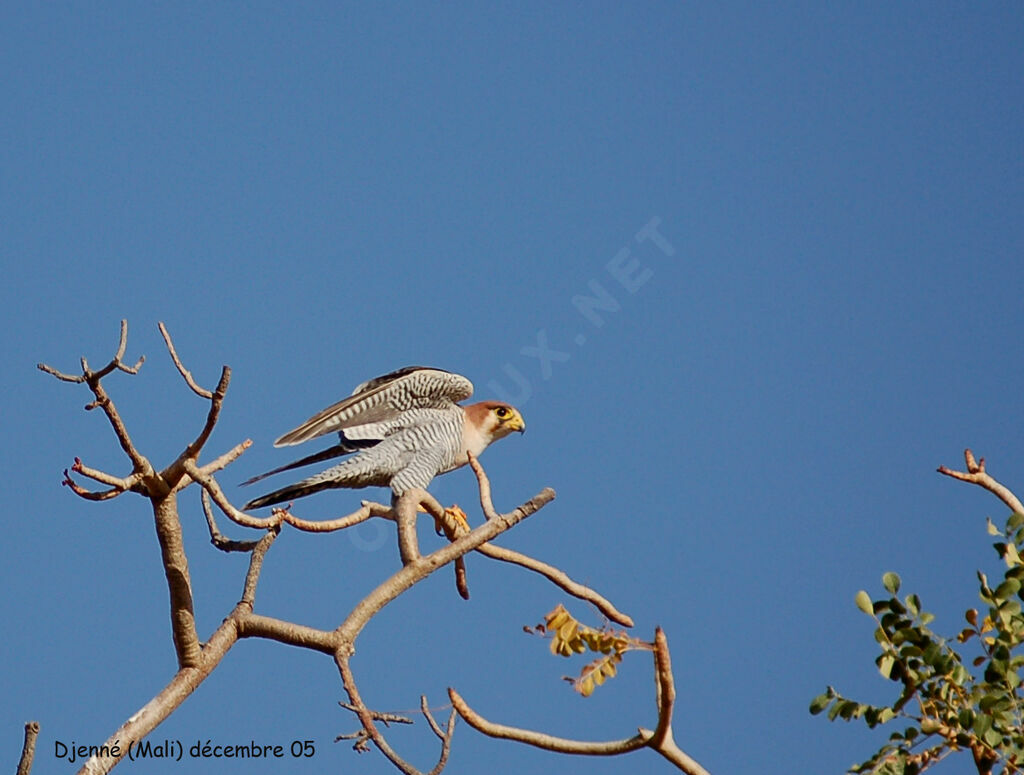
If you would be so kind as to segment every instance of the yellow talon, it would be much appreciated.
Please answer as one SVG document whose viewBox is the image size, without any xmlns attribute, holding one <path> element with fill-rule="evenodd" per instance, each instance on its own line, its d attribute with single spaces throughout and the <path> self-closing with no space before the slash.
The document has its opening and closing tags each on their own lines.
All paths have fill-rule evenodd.
<svg viewBox="0 0 1024 775">
<path fill-rule="evenodd" d="M 457 504 L 445 509 L 445 514 L 457 525 L 456 534 L 460 535 L 470 531 L 470 527 L 466 516 L 463 510 L 457 506 Z M 435 530 L 438 535 L 445 534 L 450 540 L 454 539 L 455 535 L 449 533 L 444 523 L 440 520 L 435 518 Z"/>
</svg>

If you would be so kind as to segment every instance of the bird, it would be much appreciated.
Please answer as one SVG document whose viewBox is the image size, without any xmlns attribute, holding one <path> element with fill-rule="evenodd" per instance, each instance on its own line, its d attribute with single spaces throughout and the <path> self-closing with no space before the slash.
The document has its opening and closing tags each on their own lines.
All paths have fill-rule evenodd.
<svg viewBox="0 0 1024 775">
<path fill-rule="evenodd" d="M 515 432 L 523 433 L 526 426 L 520 411 L 502 401 L 484 401 L 463 406 L 458 403 L 472 396 L 473 386 L 468 378 L 443 369 L 411 365 L 359 384 L 350 396 L 326 408 L 274 441 L 274 447 L 292 446 L 337 431 L 339 444 L 247 480 L 245 486 L 274 474 L 340 456 L 353 455 L 345 461 L 308 478 L 249 501 L 243 508 L 249 510 L 285 503 L 330 488 L 391 487 L 393 503 L 404 493 L 415 488 L 425 489 L 434 477 L 466 465 L 470 455 L 479 456 L 488 445 Z"/>
</svg>

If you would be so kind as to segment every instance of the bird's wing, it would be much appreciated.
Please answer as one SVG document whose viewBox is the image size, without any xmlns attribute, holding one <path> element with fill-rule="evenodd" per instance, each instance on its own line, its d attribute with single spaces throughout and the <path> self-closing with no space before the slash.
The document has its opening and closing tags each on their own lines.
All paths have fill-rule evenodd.
<svg viewBox="0 0 1024 775">
<path fill-rule="evenodd" d="M 275 441 L 275 446 L 295 445 L 331 432 L 346 432 L 347 437 L 363 439 L 382 437 L 400 421 L 402 413 L 411 409 L 426 408 L 448 408 L 472 395 L 473 385 L 466 377 L 446 371 L 427 367 L 407 367 L 360 384 L 349 397 L 323 410 Z M 347 436 L 350 428 L 353 435 Z"/>
</svg>

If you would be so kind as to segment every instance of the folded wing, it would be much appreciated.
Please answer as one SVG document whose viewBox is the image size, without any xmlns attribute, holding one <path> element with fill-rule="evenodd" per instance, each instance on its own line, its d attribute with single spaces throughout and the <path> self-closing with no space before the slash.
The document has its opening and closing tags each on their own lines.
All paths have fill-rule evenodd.
<svg viewBox="0 0 1024 775">
<path fill-rule="evenodd" d="M 447 409 L 472 395 L 474 385 L 463 376 L 439 369 L 415 366 L 401 369 L 363 383 L 356 387 L 352 395 L 321 411 L 275 441 L 275 447 L 295 445 L 332 432 L 339 432 L 343 440 L 364 440 L 383 439 L 395 428 L 404 425 L 402 413 L 412 409 Z"/>
</svg>

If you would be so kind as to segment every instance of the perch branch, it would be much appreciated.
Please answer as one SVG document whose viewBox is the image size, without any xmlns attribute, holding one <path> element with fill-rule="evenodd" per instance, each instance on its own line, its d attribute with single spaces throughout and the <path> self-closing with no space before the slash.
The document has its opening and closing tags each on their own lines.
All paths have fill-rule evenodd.
<svg viewBox="0 0 1024 775">
<path fill-rule="evenodd" d="M 421 556 L 418 544 L 418 538 L 416 529 L 417 515 L 417 506 L 422 499 L 421 495 L 424 491 L 417 489 L 403 493 L 394 503 L 393 510 L 396 518 L 399 553 L 403 565 L 408 565 L 418 560 Z"/>
<path fill-rule="evenodd" d="M 1024 513 L 1024 506 L 1014 493 L 987 473 L 985 469 L 985 459 L 975 460 L 972 451 L 968 448 L 964 453 L 967 472 L 956 471 L 940 465 L 936 471 L 952 478 L 978 485 L 991 492 L 1001 499 L 1014 513 Z"/>
<path fill-rule="evenodd" d="M 555 497 L 554 491 L 547 488 L 508 514 L 499 515 L 432 553 L 411 560 L 361 600 L 335 632 L 338 637 L 338 647 L 335 658 L 344 687 L 366 733 L 357 737 L 356 750 L 365 750 L 370 740 L 404 775 L 420 775 L 419 771 L 403 759 L 392 749 L 375 724 L 373 715 L 361 698 L 348 660 L 355 650 L 355 640 L 372 617 L 391 601 L 436 570 L 462 556 L 536 512 Z M 443 739 L 441 756 L 430 774 L 435 775 L 441 772 L 447 761 L 454 724 L 450 723 Z M 406 493 L 415 517 L 415 503 L 426 502 L 430 506 L 437 503 L 420 492 Z"/>
<path fill-rule="evenodd" d="M 275 509 L 270 517 L 264 518 L 253 517 L 233 506 L 215 479 L 200 468 L 193 461 L 185 460 L 182 464 L 184 471 L 209 494 L 212 500 L 229 519 L 240 526 L 259 529 L 267 529 L 286 523 L 305 532 L 331 532 L 346 528 L 374 517 L 394 518 L 389 507 L 374 502 L 364 501 L 361 508 L 351 514 L 333 520 L 319 521 L 304 520 L 294 516 L 285 509 Z"/>
<path fill-rule="evenodd" d="M 473 550 L 537 512 L 556 497 L 552 488 L 546 488 L 531 499 L 507 514 L 502 515 L 479 526 L 447 545 L 405 566 L 379 585 L 356 606 L 338 629 L 344 642 L 351 645 L 372 616 L 414 584 L 421 580 L 438 568 Z"/>
</svg>

